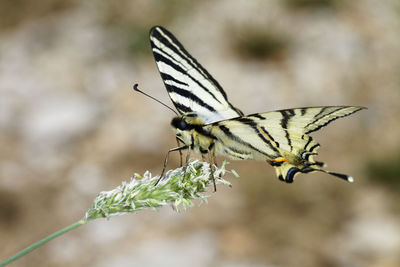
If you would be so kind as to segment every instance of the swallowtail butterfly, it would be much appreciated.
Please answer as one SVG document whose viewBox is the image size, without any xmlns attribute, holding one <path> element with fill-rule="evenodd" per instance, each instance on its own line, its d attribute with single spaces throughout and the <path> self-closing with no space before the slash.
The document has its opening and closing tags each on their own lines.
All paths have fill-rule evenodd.
<svg viewBox="0 0 400 267">
<path fill-rule="evenodd" d="M 218 82 L 191 56 L 177 39 L 169 31 L 162 27 L 156 26 L 150 30 L 150 39 L 152 50 L 157 66 L 169 95 L 179 115 L 172 120 L 171 124 L 177 139 L 184 144 L 168 152 L 186 149 L 205 155 L 221 155 L 240 160 L 252 159 L 265 161 L 274 167 L 279 180 L 292 183 L 296 174 L 317 171 L 329 174 L 351 182 L 353 178 L 347 175 L 329 171 L 323 169 L 324 163 L 313 160 L 319 145 L 309 134 L 320 129 L 335 120 L 352 114 L 365 108 L 357 106 L 328 106 L 296 108 L 246 115 L 229 102 L 226 94 Z"/>
</svg>

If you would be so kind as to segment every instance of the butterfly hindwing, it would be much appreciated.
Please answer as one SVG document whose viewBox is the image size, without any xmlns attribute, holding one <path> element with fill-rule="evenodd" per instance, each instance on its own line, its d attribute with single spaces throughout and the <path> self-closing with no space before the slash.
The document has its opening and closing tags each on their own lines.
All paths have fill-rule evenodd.
<svg viewBox="0 0 400 267">
<path fill-rule="evenodd" d="M 161 26 L 154 26 L 150 32 L 150 38 L 153 54 L 158 68 L 164 83 L 171 99 L 178 111 L 182 114 L 194 113 L 205 121 L 203 123 L 209 123 L 235 117 L 241 116 L 242 112 L 229 103 L 225 92 L 219 84 L 186 50 L 172 34 Z"/>
</svg>

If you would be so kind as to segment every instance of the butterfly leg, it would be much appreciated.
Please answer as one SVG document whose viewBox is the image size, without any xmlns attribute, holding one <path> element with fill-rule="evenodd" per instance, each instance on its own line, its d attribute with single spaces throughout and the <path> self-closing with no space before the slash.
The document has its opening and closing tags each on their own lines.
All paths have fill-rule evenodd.
<svg viewBox="0 0 400 267">
<path fill-rule="evenodd" d="M 214 173 L 213 166 L 216 164 L 215 151 L 213 150 L 208 153 L 209 157 L 209 161 L 211 174 L 211 177 L 213 181 L 214 191 L 215 192 L 217 191 L 215 177 L 214 178 Z"/>
<path fill-rule="evenodd" d="M 177 150 L 179 151 L 180 159 L 180 167 L 182 167 L 182 151 L 181 150 Z M 178 147 L 180 146 L 180 142 L 181 142 L 177 137 L 176 139 Z"/>
<path fill-rule="evenodd" d="M 184 174 L 183 172 L 182 182 L 185 179 L 187 170 L 188 163 L 190 158 L 191 148 L 190 146 L 187 146 L 188 150 L 186 156 L 186 160 L 184 168 Z"/>
<path fill-rule="evenodd" d="M 171 150 L 168 150 L 166 157 L 165 157 L 163 169 L 161 173 L 160 177 L 155 184 L 155 186 L 159 183 L 162 178 L 163 178 L 167 164 L 169 156 L 169 153 L 175 151 L 180 151 L 178 152 L 182 153 L 181 150 L 189 148 L 188 147 L 187 145 L 183 145 L 183 146 L 178 147 L 170 149 Z"/>
</svg>

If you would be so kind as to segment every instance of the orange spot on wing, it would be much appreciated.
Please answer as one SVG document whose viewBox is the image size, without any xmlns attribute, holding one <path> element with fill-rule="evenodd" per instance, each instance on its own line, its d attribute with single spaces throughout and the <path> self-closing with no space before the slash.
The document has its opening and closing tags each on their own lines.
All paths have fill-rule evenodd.
<svg viewBox="0 0 400 267">
<path fill-rule="evenodd" d="M 281 166 L 283 162 L 288 162 L 289 160 L 283 157 L 279 157 L 274 159 L 268 160 L 267 159 L 267 163 L 268 163 L 273 166 L 276 167 L 277 167 Z"/>
<path fill-rule="evenodd" d="M 281 157 L 279 158 L 277 158 L 270 161 L 274 161 L 279 163 L 280 162 L 288 162 L 289 160 L 285 158 Z"/>
</svg>

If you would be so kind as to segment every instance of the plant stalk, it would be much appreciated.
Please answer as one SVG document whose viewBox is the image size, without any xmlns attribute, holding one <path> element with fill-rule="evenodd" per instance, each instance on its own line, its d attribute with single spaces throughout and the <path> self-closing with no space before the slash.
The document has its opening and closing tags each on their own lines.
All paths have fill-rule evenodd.
<svg viewBox="0 0 400 267">
<path fill-rule="evenodd" d="M 78 227 L 87 223 L 87 220 L 83 219 L 70 225 L 46 237 L 41 240 L 22 250 L 15 254 L 15 255 L 0 263 L 0 267 L 3 267 L 23 256 L 27 254 L 37 248 L 45 244 L 55 238 Z"/>
</svg>

